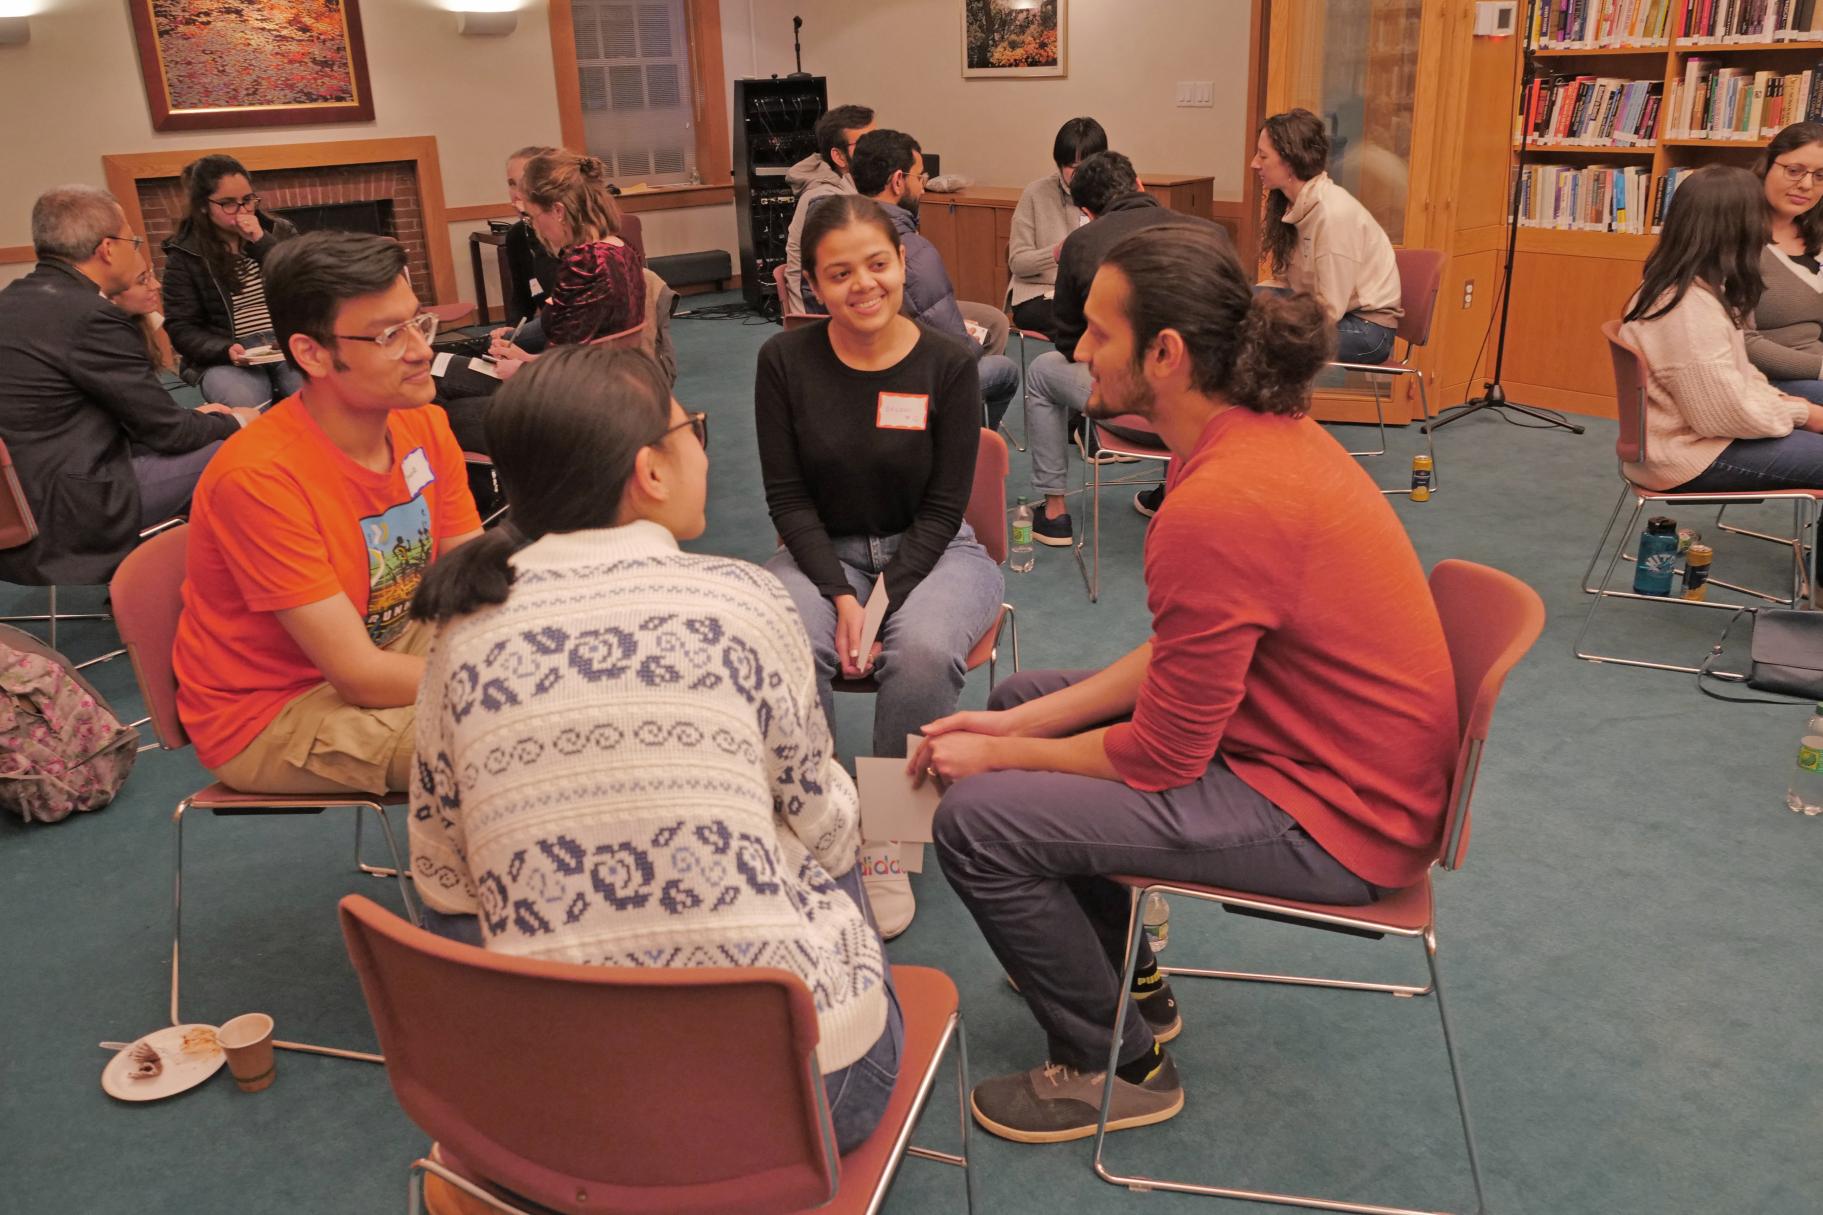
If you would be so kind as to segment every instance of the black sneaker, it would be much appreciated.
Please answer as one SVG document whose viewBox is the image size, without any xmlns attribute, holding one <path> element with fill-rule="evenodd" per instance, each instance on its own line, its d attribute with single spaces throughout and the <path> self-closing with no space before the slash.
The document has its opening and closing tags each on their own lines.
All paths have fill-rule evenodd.
<svg viewBox="0 0 1823 1215">
<path fill-rule="evenodd" d="M 1054 1143 L 1093 1136 L 1097 1121 L 1105 1072 L 1086 1072 L 1064 1065 L 1045 1063 L 1026 1072 L 1009 1074 L 984 1081 L 972 1090 L 969 1106 L 981 1127 L 1003 1138 L 1024 1143 Z M 1182 1110 L 1185 1094 L 1169 1055 L 1142 1085 L 1115 1079 L 1108 1128 L 1111 1132 L 1163 1122 Z"/>
<path fill-rule="evenodd" d="M 1162 484 L 1151 489 L 1137 492 L 1134 499 L 1134 506 L 1137 512 L 1148 518 L 1154 517 L 1162 504 L 1165 494 L 1165 488 Z"/>
<path fill-rule="evenodd" d="M 1045 514 L 1042 509 L 1033 516 L 1033 539 L 1038 543 L 1055 547 L 1065 547 L 1071 545 L 1073 540 L 1071 515 L 1065 513 L 1052 517 Z"/>
</svg>

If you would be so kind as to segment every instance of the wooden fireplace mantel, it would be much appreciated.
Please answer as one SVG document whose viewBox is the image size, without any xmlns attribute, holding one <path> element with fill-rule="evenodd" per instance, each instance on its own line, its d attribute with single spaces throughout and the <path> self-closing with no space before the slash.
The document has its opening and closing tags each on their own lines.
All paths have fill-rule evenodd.
<svg viewBox="0 0 1823 1215">
<path fill-rule="evenodd" d="M 414 163 L 423 217 L 426 250 L 431 272 L 434 303 L 456 302 L 458 295 L 447 229 L 445 198 L 436 137 L 422 136 L 355 140 L 289 143 L 231 147 L 171 149 L 144 153 L 104 155 L 102 161 L 108 187 L 120 203 L 134 232 L 145 229 L 136 184 L 140 179 L 176 177 L 196 157 L 213 152 L 232 155 L 251 172 L 390 162 Z"/>
</svg>

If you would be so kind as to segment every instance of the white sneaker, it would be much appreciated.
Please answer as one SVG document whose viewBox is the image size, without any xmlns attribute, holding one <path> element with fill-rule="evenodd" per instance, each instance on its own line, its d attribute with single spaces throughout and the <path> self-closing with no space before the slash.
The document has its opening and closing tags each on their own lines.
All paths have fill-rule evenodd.
<svg viewBox="0 0 1823 1215">
<path fill-rule="evenodd" d="M 901 934 L 910 925 L 915 913 L 915 897 L 902 861 L 898 844 L 866 842 L 862 845 L 859 862 L 865 889 L 881 938 L 890 940 Z"/>
</svg>

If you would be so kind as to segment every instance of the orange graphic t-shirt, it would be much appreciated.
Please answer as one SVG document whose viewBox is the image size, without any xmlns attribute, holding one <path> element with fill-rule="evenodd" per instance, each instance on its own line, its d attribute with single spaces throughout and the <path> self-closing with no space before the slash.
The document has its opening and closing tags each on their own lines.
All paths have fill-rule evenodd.
<svg viewBox="0 0 1823 1215">
<path fill-rule="evenodd" d="M 180 715 L 205 768 L 217 768 L 243 751 L 288 702 L 325 680 L 273 613 L 346 593 L 378 647 L 392 643 L 406 627 L 412 595 L 442 542 L 481 527 L 460 450 L 441 407 L 430 406 L 394 411 L 387 419 L 394 463 L 384 474 L 362 467 L 331 443 L 294 395 L 228 440 L 208 465 L 193 496 L 182 613 L 173 651 Z"/>
</svg>

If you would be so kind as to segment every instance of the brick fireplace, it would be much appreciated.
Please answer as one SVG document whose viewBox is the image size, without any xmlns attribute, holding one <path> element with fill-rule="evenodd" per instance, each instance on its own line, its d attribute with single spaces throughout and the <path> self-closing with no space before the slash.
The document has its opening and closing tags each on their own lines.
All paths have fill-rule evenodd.
<svg viewBox="0 0 1823 1215">
<path fill-rule="evenodd" d="M 390 202 L 392 235 L 405 246 L 411 279 L 422 297 L 431 302 L 431 276 L 416 166 L 409 161 L 326 166 L 251 172 L 265 212 L 369 202 Z M 178 177 L 141 178 L 134 184 L 155 268 L 163 275 L 163 242 L 175 233 L 187 214 L 187 202 Z"/>
<path fill-rule="evenodd" d="M 147 235 L 153 264 L 163 270 L 162 242 L 175 232 L 187 210 L 179 178 L 182 166 L 208 150 L 232 155 L 247 168 L 266 211 L 324 207 L 374 201 L 389 202 L 393 235 L 406 246 L 413 285 L 425 303 L 450 303 L 458 299 L 449 239 L 439 159 L 435 138 L 426 136 L 178 150 L 103 156 L 103 165 L 109 187 L 121 203 L 131 227 Z"/>
</svg>

